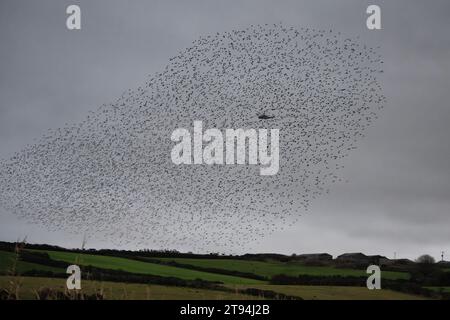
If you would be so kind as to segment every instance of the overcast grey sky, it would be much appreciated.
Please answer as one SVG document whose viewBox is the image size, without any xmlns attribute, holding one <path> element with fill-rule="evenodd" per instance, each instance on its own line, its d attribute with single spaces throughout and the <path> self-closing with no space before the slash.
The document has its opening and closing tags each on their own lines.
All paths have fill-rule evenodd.
<svg viewBox="0 0 450 320">
<path fill-rule="evenodd" d="M 309 213 L 294 226 L 267 237 L 253 250 L 289 253 L 322 252 L 337 254 L 354 251 L 391 256 L 415 258 L 422 253 L 428 253 L 438 258 L 443 249 L 450 258 L 450 92 L 450 21 L 450 3 L 446 1 L 302 1 L 298 0 L 192 1 L 61 1 L 1 0 L 0 6 L 0 158 L 7 158 L 50 129 L 83 120 L 88 111 L 117 98 L 126 90 L 143 84 L 149 75 L 162 70 L 170 58 L 200 36 L 245 27 L 251 24 L 281 22 L 287 26 L 337 30 L 348 36 L 360 36 L 368 44 L 381 47 L 385 63 L 385 73 L 382 82 L 388 102 L 380 117 L 368 131 L 366 138 L 359 143 L 359 148 L 346 159 L 344 175 L 348 182 L 334 185 L 330 193 L 313 203 Z M 79 246 L 82 237 L 47 231 L 43 227 L 30 225 L 0 208 L 0 240 L 15 240 L 26 235 L 29 242 L 58 244 L 65 246 Z M 65 26 L 65 8 L 72 3 L 80 5 L 82 12 L 82 31 L 68 31 Z M 365 25 L 366 7 L 370 4 L 379 4 L 382 11 L 382 30 L 368 31 Z M 88 246 L 109 247 L 108 243 L 88 239 Z"/>
</svg>

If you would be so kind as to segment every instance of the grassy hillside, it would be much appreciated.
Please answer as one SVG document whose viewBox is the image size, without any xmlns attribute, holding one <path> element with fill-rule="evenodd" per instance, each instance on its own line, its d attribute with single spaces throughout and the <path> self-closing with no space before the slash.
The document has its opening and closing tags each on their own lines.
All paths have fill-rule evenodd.
<svg viewBox="0 0 450 320">
<path fill-rule="evenodd" d="M 365 270 L 345 269 L 317 266 L 308 266 L 302 265 L 297 262 L 290 262 L 286 263 L 280 262 L 266 262 L 242 260 L 224 259 L 200 259 L 178 258 L 158 258 L 158 260 L 167 261 L 174 261 L 181 264 L 185 264 L 202 267 L 215 268 L 231 270 L 250 273 L 270 277 L 274 275 L 281 274 L 292 276 L 304 275 L 321 276 L 332 276 L 336 275 L 343 276 L 360 276 L 367 277 Z M 382 271 L 382 277 L 386 279 L 409 279 L 409 274 L 402 272 Z"/>
<path fill-rule="evenodd" d="M 176 299 L 203 300 L 208 299 L 227 300 L 251 300 L 260 299 L 259 297 L 243 295 L 239 293 L 180 287 L 172 287 L 156 285 L 118 283 L 114 282 L 105 282 L 82 280 L 82 293 L 91 294 L 98 292 L 102 292 L 105 299 L 120 299 L 155 300 Z M 309 300 L 386 300 L 420 300 L 425 298 L 419 296 L 397 292 L 385 289 L 381 290 L 368 290 L 362 287 L 317 286 L 288 286 L 266 285 L 228 285 L 228 287 L 235 289 L 256 288 L 264 290 L 269 290 L 289 295 L 297 296 Z M 36 292 L 43 288 L 50 288 L 57 291 L 65 291 L 65 279 L 58 279 L 34 277 L 18 277 L 0 276 L 0 288 L 9 288 L 12 282 L 18 283 L 19 299 L 37 299 Z"/>
<path fill-rule="evenodd" d="M 82 292 L 88 294 L 93 294 L 97 292 L 102 292 L 105 299 L 118 299 L 157 300 L 172 299 L 177 300 L 181 299 L 198 300 L 214 299 L 221 300 L 229 299 L 230 300 L 243 300 L 260 299 L 259 297 L 243 295 L 241 294 L 210 290 L 180 287 L 172 287 L 156 285 L 118 283 L 114 282 L 103 282 L 82 280 Z M 63 292 L 66 285 L 66 279 L 60 279 L 27 277 L 15 278 L 4 276 L 0 276 L 0 288 L 9 288 L 11 281 L 19 281 L 19 299 L 37 299 L 36 292 L 43 288 L 49 288 Z"/>
<path fill-rule="evenodd" d="M 172 287 L 156 285 L 136 284 L 131 284 L 111 282 L 90 281 L 82 280 L 82 293 L 91 294 L 98 292 L 102 292 L 105 299 L 123 299 L 154 300 L 177 299 L 202 300 L 209 299 L 226 300 L 239 300 L 243 299 L 248 300 L 260 299 L 259 297 L 243 295 L 238 293 L 180 287 Z M 233 289 L 255 288 L 277 292 L 300 297 L 309 300 L 315 299 L 322 300 L 418 300 L 425 298 L 419 296 L 386 290 L 367 290 L 366 288 L 358 287 L 318 286 L 287 286 L 265 285 L 227 285 Z M 50 288 L 57 291 L 65 291 L 65 279 L 59 279 L 32 277 L 23 277 L 15 278 L 7 276 L 0 276 L 0 288 L 9 288 L 12 282 L 17 282 L 19 295 L 19 299 L 37 299 L 36 292 L 43 288 Z"/>
<path fill-rule="evenodd" d="M 269 278 L 275 275 L 282 274 L 293 277 L 303 275 L 323 277 L 330 276 L 348 276 L 367 277 L 365 270 L 349 269 L 341 269 L 330 266 L 305 266 L 298 262 L 258 261 L 234 259 L 186 258 L 144 258 L 136 260 L 122 256 L 110 256 L 86 253 L 37 249 L 24 251 L 47 253 L 52 260 L 63 262 L 62 267 L 51 267 L 44 265 L 52 262 L 45 257 L 38 260 L 39 255 L 22 255 L 27 261 L 18 260 L 15 253 L 0 250 L 0 288 L 5 288 L 9 291 L 12 285 L 20 289 L 20 299 L 36 299 L 36 291 L 44 287 L 64 292 L 66 278 L 50 278 L 32 277 L 10 277 L 11 271 L 15 269 L 19 274 L 30 270 L 48 271 L 65 274 L 65 265 L 76 264 L 83 266 L 92 266 L 99 269 L 120 270 L 133 274 L 172 277 L 185 280 L 199 279 L 224 283 L 224 285 L 234 292 L 225 292 L 222 288 L 207 286 L 202 289 L 197 289 L 197 285 L 187 284 L 187 286 L 168 286 L 152 284 L 148 286 L 146 278 L 128 283 L 128 278 L 107 278 L 116 282 L 82 280 L 83 293 L 90 294 L 101 291 L 106 299 L 254 299 L 258 297 L 238 294 L 238 290 L 251 288 L 271 291 L 290 296 L 300 297 L 304 299 L 331 299 L 368 300 L 387 299 L 404 300 L 423 299 L 423 297 L 403 292 L 420 292 L 425 296 L 444 296 L 443 292 L 449 292 L 447 288 L 430 288 L 438 293 L 434 295 L 426 292 L 410 290 L 399 292 L 385 289 L 381 290 L 369 290 L 364 287 L 321 285 L 328 282 L 316 283 L 319 285 L 272 285 L 265 281 L 248 278 L 252 274 Z M 383 271 L 382 276 L 386 279 L 409 279 L 409 273 Z M 154 260 L 165 262 L 173 261 L 179 264 L 175 266 L 158 263 Z M 233 275 L 225 274 L 228 272 L 239 272 Z"/>
<path fill-rule="evenodd" d="M 59 268 L 52 267 L 40 265 L 38 264 L 21 261 L 17 261 L 16 254 L 12 252 L 0 251 L 0 274 L 10 274 L 15 267 L 16 272 L 20 274 L 21 273 L 32 270 L 50 271 L 56 273 L 65 273 L 66 270 Z"/>
<path fill-rule="evenodd" d="M 424 297 L 394 291 L 385 289 L 379 290 L 369 290 L 363 287 L 323 286 L 306 286 L 284 285 L 281 286 L 277 285 L 254 285 L 250 287 L 265 290 L 270 290 L 288 295 L 298 296 L 306 300 L 387 300 L 424 300 Z M 242 289 L 250 286 L 235 285 L 230 287 Z"/>
<path fill-rule="evenodd" d="M 201 279 L 211 281 L 216 281 L 233 284 L 260 284 L 265 283 L 262 281 L 233 276 L 224 275 L 186 269 L 139 261 L 124 258 L 116 257 L 66 252 L 54 251 L 46 251 L 49 255 L 51 259 L 66 262 L 69 264 L 90 265 L 99 268 L 118 270 L 140 274 L 146 274 L 170 277 L 175 277 L 187 280 Z"/>
</svg>

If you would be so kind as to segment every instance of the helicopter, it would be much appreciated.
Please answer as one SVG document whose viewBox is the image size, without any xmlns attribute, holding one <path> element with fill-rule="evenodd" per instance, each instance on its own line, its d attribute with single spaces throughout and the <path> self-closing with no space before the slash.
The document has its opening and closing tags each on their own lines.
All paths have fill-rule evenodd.
<svg viewBox="0 0 450 320">
<path fill-rule="evenodd" d="M 275 116 L 271 116 L 267 115 L 264 113 L 260 115 L 258 115 L 258 117 L 259 119 L 264 120 L 271 119 L 275 118 Z"/>
</svg>

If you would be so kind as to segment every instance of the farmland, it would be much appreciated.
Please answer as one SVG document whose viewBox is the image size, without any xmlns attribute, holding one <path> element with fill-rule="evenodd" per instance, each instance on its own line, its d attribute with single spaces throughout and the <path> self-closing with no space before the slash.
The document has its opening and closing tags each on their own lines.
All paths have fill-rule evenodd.
<svg viewBox="0 0 450 320">
<path fill-rule="evenodd" d="M 254 285 L 250 286 L 244 285 L 227 285 L 227 287 L 233 289 L 229 292 L 191 288 L 175 287 L 156 285 L 119 283 L 115 282 L 91 281 L 84 280 L 83 283 L 83 292 L 89 294 L 93 294 L 100 291 L 106 299 L 160 300 L 167 299 L 171 299 L 176 300 L 180 299 L 201 300 L 209 299 L 226 300 L 248 300 L 263 299 L 260 297 L 247 295 L 238 293 L 236 289 L 256 288 L 263 290 L 270 290 L 275 292 L 298 297 L 307 300 L 420 300 L 425 298 L 415 295 L 401 293 L 389 290 L 375 290 L 370 291 L 365 288 L 361 287 L 319 286 L 298 286 Z M 38 291 L 43 288 L 50 288 L 54 290 L 61 291 L 65 291 L 65 279 L 58 279 L 35 277 L 20 277 L 0 276 L 0 287 L 6 288 L 16 281 L 19 288 L 19 299 L 36 299 Z"/>
<path fill-rule="evenodd" d="M 209 281 L 213 281 L 236 284 L 260 284 L 265 283 L 262 281 L 239 277 L 210 273 L 162 265 L 158 264 L 139 261 L 118 257 L 114 257 L 97 255 L 74 253 L 70 252 L 46 251 L 52 260 L 63 261 L 69 264 L 89 265 L 100 268 L 125 271 L 130 273 L 155 275 L 167 277 L 175 277 L 188 280 L 200 279 Z"/>
<path fill-rule="evenodd" d="M 308 286 L 286 285 L 254 285 L 253 288 L 264 290 L 271 290 L 288 295 L 299 296 L 306 300 L 422 300 L 426 298 L 417 295 L 407 294 L 386 289 L 384 290 L 369 290 L 363 287 L 324 286 Z M 246 288 L 243 286 L 236 285 L 231 287 L 241 289 Z"/>
<path fill-rule="evenodd" d="M 100 291 L 106 299 L 143 300 L 160 300 L 169 299 L 177 300 L 181 299 L 200 300 L 211 299 L 216 300 L 224 300 L 259 299 L 258 297 L 250 296 L 232 292 L 226 292 L 193 288 L 173 287 L 157 285 L 119 283 L 115 282 L 111 282 L 89 281 L 83 281 L 83 292 L 89 294 L 93 294 Z M 37 292 L 43 288 L 50 288 L 54 290 L 61 291 L 65 291 L 65 279 L 58 279 L 35 277 L 20 277 L 16 278 L 7 276 L 0 276 L 0 288 L 5 288 L 9 287 L 11 282 L 18 281 L 20 299 L 37 299 Z"/>
<path fill-rule="evenodd" d="M 18 273 L 23 273 L 27 271 L 34 270 L 50 271 L 56 273 L 65 273 L 65 270 L 61 268 L 50 267 L 18 260 L 16 254 L 12 252 L 0 251 L 0 274 L 6 274 L 10 273 L 14 271 Z"/>
<path fill-rule="evenodd" d="M 366 277 L 367 275 L 366 270 L 348 269 L 320 266 L 309 266 L 303 265 L 298 262 L 288 262 L 288 263 L 273 261 L 268 262 L 226 259 L 199 259 L 177 258 L 161 258 L 160 261 L 174 261 L 178 263 L 183 264 L 207 268 L 216 268 L 251 273 L 268 277 L 271 277 L 278 274 L 283 274 L 291 276 L 305 275 L 318 276 L 345 276 Z M 403 272 L 399 272 L 385 271 L 382 275 L 383 278 L 388 279 L 408 279 L 410 274 Z"/>
<path fill-rule="evenodd" d="M 2 243 L 0 250 L 0 293 L 9 297 L 12 291 L 18 299 L 37 299 L 41 290 L 49 290 L 57 297 L 63 297 L 66 293 L 66 267 L 72 264 L 80 265 L 82 273 L 82 293 L 86 295 L 100 294 L 103 299 L 225 299 L 234 300 L 245 299 L 366 300 L 412 300 L 444 297 L 449 287 L 442 283 L 442 287 L 414 285 L 412 290 L 409 281 L 412 274 L 406 269 L 382 270 L 382 290 L 367 290 L 366 285 L 367 273 L 362 267 L 342 266 L 332 261 L 316 265 L 306 264 L 294 259 L 277 259 L 276 255 L 256 255 L 255 257 L 182 254 L 175 252 L 152 252 L 76 250 L 71 250 L 43 245 L 28 245 L 15 253 L 14 244 Z"/>
</svg>

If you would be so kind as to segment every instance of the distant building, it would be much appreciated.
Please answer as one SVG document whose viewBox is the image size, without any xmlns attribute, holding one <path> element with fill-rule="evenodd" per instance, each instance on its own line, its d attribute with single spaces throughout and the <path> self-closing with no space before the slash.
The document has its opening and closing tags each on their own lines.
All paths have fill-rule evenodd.
<svg viewBox="0 0 450 320">
<path fill-rule="evenodd" d="M 415 263 L 415 262 L 409 259 L 395 259 L 397 260 L 393 260 L 394 264 L 399 265 L 414 265 Z"/>
<path fill-rule="evenodd" d="M 380 267 L 389 266 L 395 265 L 395 263 L 396 259 L 392 259 L 384 258 L 385 259 L 380 259 L 379 264 Z"/>
<path fill-rule="evenodd" d="M 411 271 L 414 267 L 416 263 L 414 261 L 407 259 L 392 259 L 382 258 L 384 259 L 380 259 L 379 264 L 380 267 L 385 267 L 389 270 L 396 271 L 407 271 L 407 272 Z"/>
<path fill-rule="evenodd" d="M 370 258 L 362 253 L 345 253 L 341 255 L 340 255 L 336 258 L 336 262 L 345 263 L 352 263 L 365 264 L 370 262 Z"/>
<path fill-rule="evenodd" d="M 333 258 L 332 255 L 331 255 L 327 253 L 313 253 L 311 254 L 303 254 L 297 255 L 295 256 L 295 260 L 299 260 L 309 262 L 314 262 L 316 261 L 321 262 L 332 261 Z"/>
<path fill-rule="evenodd" d="M 338 256 L 335 261 L 338 265 L 352 267 L 356 267 L 363 268 L 373 264 L 376 265 L 380 265 L 380 262 L 388 258 L 378 255 L 368 256 L 362 253 L 345 253 L 343 254 Z"/>
<path fill-rule="evenodd" d="M 387 257 L 379 255 L 370 255 L 372 256 L 368 256 L 369 262 L 373 264 L 381 266 L 382 262 L 390 259 L 387 258 Z"/>
<path fill-rule="evenodd" d="M 385 257 L 380 255 L 374 255 L 368 256 L 362 253 L 346 253 L 341 255 L 336 258 L 336 262 L 346 264 L 371 265 L 370 264 L 380 265 L 383 262 L 390 260 Z"/>
</svg>

